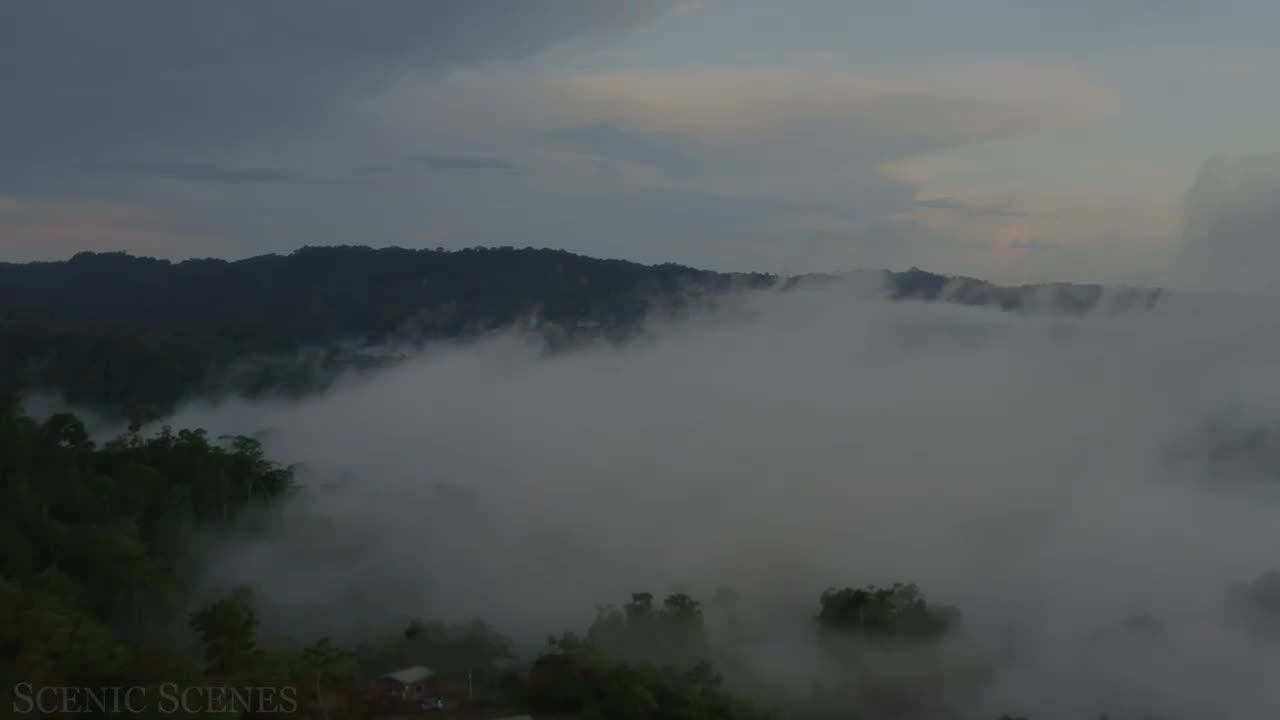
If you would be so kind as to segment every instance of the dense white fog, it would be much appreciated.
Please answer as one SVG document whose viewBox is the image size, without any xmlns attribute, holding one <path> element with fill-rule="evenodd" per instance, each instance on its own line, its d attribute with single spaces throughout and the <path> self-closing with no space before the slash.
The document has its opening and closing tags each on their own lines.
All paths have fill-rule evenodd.
<svg viewBox="0 0 1280 720">
<path fill-rule="evenodd" d="M 746 298 L 750 317 L 709 315 L 653 328 L 649 340 L 549 356 L 533 338 L 507 334 L 464 346 L 431 348 L 417 359 L 302 402 L 189 407 L 165 422 L 227 434 L 260 431 L 272 458 L 302 464 L 303 491 L 264 532 L 221 547 L 208 580 L 211 589 L 250 583 L 264 607 L 264 624 L 347 638 L 410 618 L 485 619 L 524 642 L 589 622 L 595 605 L 682 586 L 705 601 L 721 583 L 735 587 L 759 624 L 751 660 L 780 684 L 803 686 L 816 664 L 812 622 L 820 592 L 830 586 L 916 581 L 931 599 L 962 608 L 970 641 L 1010 658 L 984 711 L 1020 711 L 1037 718 L 1096 717 L 1096 709 L 1140 701 L 1187 717 L 1274 718 L 1280 710 L 1279 652 L 1232 606 L 1228 589 L 1280 565 L 1279 465 L 1267 465 L 1271 436 L 1259 433 L 1229 457 L 1220 439 L 1280 421 L 1280 338 L 1270 308 L 1170 297 L 1154 311 L 1078 318 L 1031 316 L 950 305 L 867 300 L 864 287 L 837 286 Z M 1166 625 L 1154 638 L 1115 632 L 1134 614 L 1150 614 Z"/>
</svg>

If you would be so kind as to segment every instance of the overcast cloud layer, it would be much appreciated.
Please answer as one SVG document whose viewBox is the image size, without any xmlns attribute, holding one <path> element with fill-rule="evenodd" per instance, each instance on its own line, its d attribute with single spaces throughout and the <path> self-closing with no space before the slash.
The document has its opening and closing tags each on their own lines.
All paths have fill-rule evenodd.
<svg viewBox="0 0 1280 720">
<path fill-rule="evenodd" d="M 213 3 L 134 0 L 111 6 L 30 0 L 6 0 L 0 40 L 0 79 L 9 94 L 0 144 L 6 174 L 69 170 L 106 158 L 129 165 L 141 152 L 190 152 L 242 142 L 262 134 L 281 137 L 337 121 L 353 98 L 377 95 L 404 70 L 441 70 L 460 65 L 527 57 L 580 35 L 627 28 L 671 4 L 662 0 L 605 3 L 562 0 L 535 3 L 445 1 L 426 3 L 396 0 L 371 4 L 329 0 L 287 0 L 266 5 L 246 0 Z"/>
<path fill-rule="evenodd" d="M 1016 709 L 1037 718 L 1092 717 L 1117 698 L 1233 718 L 1274 718 L 1280 697 L 1265 677 L 1280 650 L 1247 629 L 1228 602 L 1228 588 L 1276 567 L 1274 442 L 1253 440 L 1233 456 L 1220 450 L 1252 430 L 1274 428 L 1280 405 L 1269 378 L 1279 354 L 1274 313 L 1176 299 L 1154 313 L 1112 318 L 1031 318 L 945 305 L 892 304 L 859 299 L 867 288 L 840 288 L 749 299 L 753 319 L 714 317 L 657 329 L 651 342 L 545 358 L 530 341 L 507 335 L 463 349 L 442 347 L 396 369 L 303 403 L 189 408 L 169 422 L 224 432 L 261 431 L 274 458 L 305 463 L 307 490 L 261 540 L 226 546 L 209 579 L 214 589 L 241 582 L 257 586 L 271 626 L 346 637 L 416 616 L 464 619 L 480 614 L 526 642 L 587 621 L 595 605 L 684 585 L 705 599 L 721 582 L 735 586 L 766 627 L 751 656 L 775 681 L 807 683 L 815 661 L 810 621 L 820 591 L 831 585 L 917 581 L 935 601 L 959 604 L 978 643 L 1015 654 L 983 716 Z M 1096 658 L 1099 634 L 1145 612 L 1168 624 L 1168 633 L 1152 640 L 1115 640 Z"/>
<path fill-rule="evenodd" d="M 329 242 L 457 248 L 479 244 L 558 247 L 599 256 L 780 272 L 916 266 L 1010 282 L 1058 279 L 1274 292 L 1280 199 L 1277 3 L 1264 1 L 758 0 L 352 1 L 0 0 L 0 261 L 64 258 L 83 250 L 123 250 L 164 257 L 239 257 Z M 655 329 L 651 341 L 550 357 L 519 334 L 433 350 L 408 363 L 301 403 L 186 408 L 168 422 L 234 434 L 262 430 L 272 457 L 302 464 L 306 489 L 260 539 L 236 541 L 213 558 L 210 593 L 240 581 L 257 586 L 267 626 L 349 639 L 411 617 L 486 618 L 525 641 L 584 622 L 595 604 L 685 584 L 704 598 L 722 582 L 738 587 L 763 629 L 750 660 L 781 684 L 806 682 L 817 668 L 809 619 L 825 586 L 910 581 L 963 610 L 976 643 L 1012 657 L 976 718 L 1017 711 L 1042 720 L 1096 716 L 1100 708 L 1144 702 L 1202 717 L 1273 720 L 1280 712 L 1276 645 L 1243 623 L 1226 590 L 1276 567 L 1277 320 L 1270 299 L 1224 306 L 1182 296 L 1141 317 L 1031 318 L 951 306 L 866 302 L 867 287 L 839 286 L 820 291 L 747 297 L 753 318 L 709 316 Z M 1139 612 L 1157 616 L 1168 631 L 1147 639 L 1097 635 Z"/>
<path fill-rule="evenodd" d="M 739 0 L 487 2 L 129 2 L 111 4 L 0 0 L 0 260 L 60 259 L 83 249 L 121 249 L 165 257 L 238 257 L 328 243 L 419 246 L 538 245 L 612 257 L 781 272 L 913 265 L 1010 281 L 1051 279 L 1220 286 L 1234 282 L 1221 266 L 1247 266 L 1275 233 L 1243 204 L 1274 204 L 1276 184 L 1245 166 L 1278 151 L 1273 127 L 1280 100 L 1267 90 L 1280 58 L 1264 29 L 1280 20 L 1275 5 L 1258 0 L 1073 3 L 921 0 L 914 3 Z M 1217 155 L 1214 207 L 1246 217 L 1219 221 L 1222 236 L 1204 237 L 1205 162 Z"/>
</svg>

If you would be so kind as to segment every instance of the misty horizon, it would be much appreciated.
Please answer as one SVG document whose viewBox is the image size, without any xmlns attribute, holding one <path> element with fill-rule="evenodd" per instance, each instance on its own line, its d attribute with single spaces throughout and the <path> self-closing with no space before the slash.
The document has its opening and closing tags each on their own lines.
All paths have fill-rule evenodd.
<svg viewBox="0 0 1280 720">
<path fill-rule="evenodd" d="M 535 649 L 547 627 L 584 627 L 594 605 L 620 602 L 634 592 L 685 590 L 706 601 L 721 584 L 734 588 L 762 625 L 749 661 L 794 689 L 818 662 L 810 621 L 818 594 L 828 586 L 916 582 L 934 599 L 960 607 L 973 642 L 991 648 L 1018 637 L 1019 665 L 1004 668 L 988 711 L 1020 706 L 1032 717 L 1056 718 L 1056 703 L 1082 713 L 1111 694 L 1242 717 L 1265 717 L 1278 700 L 1255 683 L 1273 647 L 1252 638 L 1228 602 L 1231 589 L 1273 569 L 1274 515 L 1280 491 L 1266 467 L 1217 458 L 1207 427 L 1224 420 L 1245 432 L 1277 422 L 1276 397 L 1255 384 L 1276 350 L 1269 313 L 1173 305 L 1115 316 L 1025 316 L 933 303 L 885 304 L 877 288 L 846 284 L 813 290 L 748 294 L 739 312 L 707 314 L 656 328 L 649 340 L 545 356 L 537 338 L 507 333 L 454 349 L 443 343 L 396 367 L 339 383 L 324 395 L 302 400 L 193 404 L 162 423 L 258 434 L 273 457 L 302 464 L 303 492 L 257 533 L 216 549 L 208 587 L 253 586 L 269 623 L 284 633 L 361 637 L 413 617 L 485 618 Z M 1157 618 L 1171 633 L 1079 676 L 1093 638 L 1145 614 Z M 1059 672 L 1075 673 L 1080 684 L 1052 685 Z M 1223 661 L 1244 666 L 1203 676 Z"/>
<path fill-rule="evenodd" d="M 131 0 L 127 4 L 0 1 L 0 480 L 0 703 L 27 717 L 19 702 L 89 688 L 290 688 L 295 718 L 496 720 L 1277 720 L 1280 706 L 1280 199 L 1279 3 L 1256 0 L 791 0 L 324 0 Z"/>
</svg>

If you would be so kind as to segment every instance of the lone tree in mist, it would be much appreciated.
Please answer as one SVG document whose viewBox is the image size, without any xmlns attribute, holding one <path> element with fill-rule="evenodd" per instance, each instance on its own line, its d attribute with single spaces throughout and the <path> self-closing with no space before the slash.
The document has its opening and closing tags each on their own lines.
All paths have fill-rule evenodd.
<svg viewBox="0 0 1280 720">
<path fill-rule="evenodd" d="M 724 692 L 722 679 L 707 662 L 684 668 L 641 662 L 624 662 L 603 652 L 591 642 L 567 633 L 559 638 L 549 638 L 547 650 L 538 657 L 529 675 L 527 698 L 528 709 L 533 713 L 597 720 L 768 720 L 768 714 Z"/>
<path fill-rule="evenodd" d="M 189 624 L 199 635 L 204 646 L 207 671 L 214 678 L 231 678 L 256 669 L 263 659 L 263 651 L 258 647 L 257 632 L 259 622 L 250 604 L 249 592 L 243 588 L 190 616 Z"/>
<path fill-rule="evenodd" d="M 888 587 L 866 586 L 861 588 L 827 589 L 820 598 L 820 611 L 817 619 L 820 631 L 840 633 L 871 641 L 889 641 L 911 643 L 932 642 L 940 639 L 960 625 L 961 619 L 959 611 L 949 606 L 931 606 L 915 584 L 896 583 Z"/>
<path fill-rule="evenodd" d="M 710 644 L 700 603 L 685 593 L 674 593 L 663 600 L 661 607 L 654 607 L 654 596 L 650 593 L 636 593 L 621 609 L 611 606 L 601 607 L 595 620 L 588 629 L 587 640 L 607 656 L 627 661 L 683 666 L 689 666 L 708 660 L 711 654 Z"/>
<path fill-rule="evenodd" d="M 344 700 L 354 695 L 352 688 L 357 668 L 356 656 L 352 652 L 334 645 L 326 637 L 301 650 L 292 667 L 292 680 L 306 689 L 308 696 L 306 700 L 313 712 L 325 720 L 331 717 L 330 711 L 343 709 Z"/>
<path fill-rule="evenodd" d="M 935 718 L 947 704 L 947 671 L 939 647 L 941 640 L 961 624 L 959 611 L 950 607 L 931 605 L 915 584 L 896 583 L 886 588 L 870 585 L 859 588 L 829 589 L 822 594 L 817 618 L 820 646 L 842 674 L 832 687 L 816 689 L 816 702 L 830 707 L 857 708 L 865 717 L 902 719 Z"/>
</svg>

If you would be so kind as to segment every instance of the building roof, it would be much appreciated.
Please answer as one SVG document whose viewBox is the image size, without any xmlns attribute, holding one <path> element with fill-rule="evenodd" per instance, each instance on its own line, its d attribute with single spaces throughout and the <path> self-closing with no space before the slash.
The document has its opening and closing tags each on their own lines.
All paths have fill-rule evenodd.
<svg viewBox="0 0 1280 720">
<path fill-rule="evenodd" d="M 427 679 L 434 675 L 434 671 L 422 666 L 414 666 L 383 675 L 382 677 L 394 680 L 402 684 L 407 685 Z"/>
</svg>

